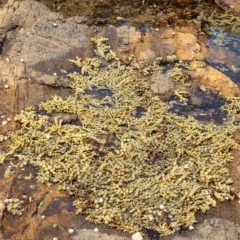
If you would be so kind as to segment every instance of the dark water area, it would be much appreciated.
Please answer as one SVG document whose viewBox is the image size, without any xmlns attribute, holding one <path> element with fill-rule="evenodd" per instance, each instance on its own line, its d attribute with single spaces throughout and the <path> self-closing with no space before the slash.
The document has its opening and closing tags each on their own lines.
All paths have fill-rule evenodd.
<svg viewBox="0 0 240 240">
<path fill-rule="evenodd" d="M 204 123 L 210 123 L 219 125 L 223 123 L 227 119 L 227 115 L 226 111 L 223 111 L 222 108 L 226 103 L 226 100 L 218 95 L 213 93 L 207 94 L 205 92 L 198 90 L 197 89 L 194 93 L 195 97 L 196 96 L 203 100 L 202 101 L 201 105 L 196 105 L 192 103 L 191 98 L 190 100 L 189 98 L 187 102 L 182 102 L 177 99 L 173 96 L 167 103 L 168 104 L 170 108 L 170 112 L 176 113 L 177 115 L 186 117 L 189 116 L 193 116 L 195 119 L 200 121 Z"/>
<path fill-rule="evenodd" d="M 231 79 L 235 83 L 240 87 L 240 36 L 228 33 L 222 28 L 213 28 L 210 34 L 210 39 L 206 42 L 206 46 L 210 49 L 208 56 L 206 58 L 206 62 L 213 67 L 220 71 Z"/>
</svg>

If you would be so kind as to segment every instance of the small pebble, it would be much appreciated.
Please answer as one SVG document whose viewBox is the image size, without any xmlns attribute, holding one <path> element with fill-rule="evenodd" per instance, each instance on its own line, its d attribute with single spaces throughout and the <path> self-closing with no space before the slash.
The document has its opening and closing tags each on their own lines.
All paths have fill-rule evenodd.
<svg viewBox="0 0 240 240">
<path fill-rule="evenodd" d="M 193 225 L 189 226 L 189 230 L 193 230 L 195 228 L 192 226 Z"/>
<path fill-rule="evenodd" d="M 55 222 L 55 224 L 53 224 L 53 228 L 56 228 L 58 226 Z"/>
<path fill-rule="evenodd" d="M 45 136 L 48 140 L 51 136 L 49 134 L 46 134 Z"/>
<path fill-rule="evenodd" d="M 22 62 L 24 62 L 24 59 L 22 58 L 19 60 Z"/>
<path fill-rule="evenodd" d="M 9 58 L 6 58 L 6 61 L 9 61 Z"/>
<path fill-rule="evenodd" d="M 57 76 L 57 73 L 53 73 L 53 76 Z"/>
<path fill-rule="evenodd" d="M 143 240 L 142 234 L 139 232 L 137 232 L 132 235 L 132 240 Z"/>
<path fill-rule="evenodd" d="M 153 215 L 149 215 L 149 221 L 153 221 L 155 219 Z"/>
<path fill-rule="evenodd" d="M 124 19 L 123 17 L 118 16 L 117 18 L 116 16 L 116 20 L 121 21 L 125 20 Z"/>
<path fill-rule="evenodd" d="M 41 201 L 38 206 L 38 208 L 42 206 L 43 205 L 43 201 Z"/>
<path fill-rule="evenodd" d="M 53 240 L 58 240 L 58 238 L 56 237 L 54 237 Z"/>
<path fill-rule="evenodd" d="M 99 198 L 99 203 L 103 203 L 103 198 Z"/>
<path fill-rule="evenodd" d="M 9 85 L 5 84 L 7 85 L 4 85 L 4 88 L 7 89 L 9 88 Z"/>
<path fill-rule="evenodd" d="M 95 229 L 92 231 L 97 232 L 99 231 L 98 228 L 93 228 Z"/>
<path fill-rule="evenodd" d="M 11 118 L 7 118 L 7 120 L 9 123 L 12 119 Z"/>
<path fill-rule="evenodd" d="M 2 120 L 2 125 L 7 125 L 8 121 L 4 120 L 3 122 Z"/>
<path fill-rule="evenodd" d="M 44 215 L 42 215 L 41 218 L 44 219 L 47 217 Z"/>
<path fill-rule="evenodd" d="M 69 229 L 68 231 L 70 234 L 74 232 L 74 229 Z"/>
<path fill-rule="evenodd" d="M 52 24 L 54 25 L 52 26 L 57 27 L 57 24 L 55 23 Z"/>
<path fill-rule="evenodd" d="M 164 205 L 161 204 L 159 207 L 160 209 L 164 209 Z"/>
</svg>

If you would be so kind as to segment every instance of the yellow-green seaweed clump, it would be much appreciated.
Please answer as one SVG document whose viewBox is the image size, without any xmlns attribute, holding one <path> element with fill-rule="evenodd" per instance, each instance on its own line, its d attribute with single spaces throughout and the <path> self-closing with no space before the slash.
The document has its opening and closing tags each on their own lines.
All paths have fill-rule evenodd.
<svg viewBox="0 0 240 240">
<path fill-rule="evenodd" d="M 222 27 L 226 29 L 230 29 L 231 33 L 234 34 L 239 35 L 240 33 L 240 17 L 238 16 L 233 15 L 233 13 L 227 11 L 222 14 L 220 14 L 217 12 L 213 11 L 211 15 L 210 16 L 207 12 L 205 15 L 203 13 L 202 20 L 205 22 L 210 24 L 211 28 L 218 28 Z M 208 26 L 205 27 L 206 31 L 209 31 L 210 27 Z"/>
<path fill-rule="evenodd" d="M 145 81 L 139 79 L 139 69 L 131 65 L 122 67 L 117 60 L 111 59 L 112 63 L 105 67 L 100 59 L 70 60 L 79 67 L 79 73 L 75 72 L 67 75 L 73 80 L 71 87 L 74 91 L 73 95 L 64 100 L 57 96 L 50 100 L 39 105 L 40 109 L 52 113 L 76 113 L 81 124 L 64 124 L 60 121 L 51 121 L 49 117 L 37 114 L 33 109 L 28 109 L 14 118 L 22 123 L 22 129 L 11 134 L 12 143 L 7 154 L 8 159 L 18 156 L 20 160 L 34 164 L 39 170 L 37 178 L 39 182 L 51 185 L 55 183 L 59 184 L 59 189 L 77 197 L 74 205 L 78 214 L 85 214 L 87 220 L 97 223 L 104 223 L 115 228 L 131 232 L 141 231 L 145 228 L 154 229 L 162 235 L 169 235 L 183 227 L 191 226 L 196 220 L 195 213 L 199 210 L 204 212 L 215 206 L 217 200 L 222 201 L 233 199 L 238 193 L 231 185 L 232 183 L 226 163 L 232 160 L 231 150 L 240 148 L 230 136 L 238 127 L 228 123 L 218 127 L 205 126 L 201 124 L 192 117 L 184 118 L 168 112 L 168 106 L 157 97 L 152 95 L 149 84 Z M 103 46 L 104 42 L 97 39 L 93 40 L 101 46 L 101 51 L 95 53 L 103 57 L 111 50 Z"/>
</svg>

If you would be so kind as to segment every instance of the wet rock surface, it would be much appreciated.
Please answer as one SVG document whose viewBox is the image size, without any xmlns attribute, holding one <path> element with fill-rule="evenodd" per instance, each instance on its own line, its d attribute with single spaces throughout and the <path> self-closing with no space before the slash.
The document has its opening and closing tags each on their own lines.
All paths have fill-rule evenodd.
<svg viewBox="0 0 240 240">
<path fill-rule="evenodd" d="M 193 232 L 187 232 L 185 236 L 181 236 L 181 235 L 174 237 L 173 240 L 206 240 L 210 239 L 217 240 L 217 239 L 222 240 L 231 240 L 238 239 L 238 230 L 235 225 L 231 222 L 224 219 L 214 218 L 207 220 L 203 223 L 195 227 L 197 228 L 191 231 Z"/>
<path fill-rule="evenodd" d="M 71 236 L 71 240 L 128 240 L 131 238 L 116 235 L 112 234 L 113 235 L 103 234 L 102 234 L 95 230 L 85 229 L 80 230 L 76 231 L 76 233 L 72 238 Z"/>
<path fill-rule="evenodd" d="M 208 52 L 206 48 L 197 41 L 198 29 L 187 32 L 183 28 L 162 27 L 156 30 L 139 31 L 134 27 L 124 25 L 119 27 L 111 26 L 88 26 L 84 24 L 87 20 L 83 17 L 64 18 L 59 14 L 51 12 L 47 7 L 39 3 L 31 1 L 18 2 L 10 1 L 0 9 L 0 66 L 1 70 L 0 77 L 0 103 L 1 123 L 27 107 L 33 106 L 48 99 L 55 94 L 65 98 L 71 95 L 70 82 L 61 72 L 62 68 L 72 71 L 72 67 L 66 59 L 77 57 L 90 57 L 94 55 L 93 46 L 90 40 L 92 36 L 98 34 L 110 39 L 109 43 L 121 61 L 128 63 L 128 55 L 134 54 L 136 62 L 140 61 L 150 63 L 160 56 L 164 62 L 169 55 L 176 55 L 178 60 L 193 60 L 196 52 Z M 51 239 L 55 237 L 59 239 L 86 240 L 95 239 L 124 240 L 131 239 L 131 234 L 126 234 L 102 225 L 97 226 L 85 221 L 84 216 L 75 216 L 72 204 L 73 199 L 69 199 L 55 188 L 49 189 L 35 181 L 36 169 L 27 165 L 17 170 L 12 163 L 8 162 L 0 166 L 1 188 L 0 196 L 1 204 L 6 199 L 17 197 L 23 202 L 24 211 L 22 216 L 12 215 L 5 208 L 0 224 L 2 228 L 2 239 Z M 202 239 L 238 239 L 238 228 L 234 223 L 223 219 L 224 211 L 221 216 L 213 212 L 213 216 L 217 215 L 222 218 L 201 217 L 197 226 L 191 231 L 187 230 L 173 236 L 160 239 Z M 218 70 L 209 66 L 188 75 L 203 84 L 208 84 L 213 87 L 218 87 L 224 95 L 231 96 L 239 94 L 239 88 L 232 80 Z M 156 94 L 163 95 L 164 100 L 171 97 L 173 90 L 173 82 L 165 79 L 168 83 L 163 90 L 158 87 L 162 85 L 162 76 L 155 76 L 153 82 L 152 89 Z M 219 211 L 224 210 L 230 212 L 226 217 L 231 220 L 232 216 L 235 223 L 240 223 L 238 205 L 238 201 L 229 208 L 219 206 Z M 6 135 L 10 131 L 20 128 L 18 124 L 11 120 L 8 124 L 0 126 L 0 134 Z M 209 49 L 208 62 L 214 61 L 213 53 L 217 49 Z M 144 239 L 159 239 L 158 234 L 150 234 Z M 1 142 L 0 149 L 3 150 L 7 147 L 9 140 Z M 239 187 L 239 165 L 237 171 L 233 173 Z M 8 166 L 15 174 L 4 177 Z M 239 156 L 236 156 L 233 167 L 239 163 Z M 72 116 L 69 121 L 75 121 L 76 117 Z M 99 233 L 92 231 L 98 226 Z M 69 229 L 75 229 L 72 234 Z M 210 218 L 204 222 L 205 218 Z"/>
<path fill-rule="evenodd" d="M 240 13 L 240 1 L 238 0 L 215 0 L 215 3 L 221 8 L 225 10 L 232 11 L 237 12 L 235 13 Z"/>
<path fill-rule="evenodd" d="M 165 75 L 160 72 L 157 72 L 151 76 L 150 82 L 151 84 L 151 88 L 152 92 L 160 97 L 160 99 L 165 100 L 169 100 L 173 93 L 173 87 L 174 89 L 173 81 L 171 78 Z"/>
</svg>

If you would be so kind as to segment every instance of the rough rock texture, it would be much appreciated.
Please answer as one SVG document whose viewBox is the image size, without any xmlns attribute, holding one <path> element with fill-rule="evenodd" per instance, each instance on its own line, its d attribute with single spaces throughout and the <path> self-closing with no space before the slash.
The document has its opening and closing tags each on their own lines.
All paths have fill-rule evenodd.
<svg viewBox="0 0 240 240">
<path fill-rule="evenodd" d="M 144 33 L 139 31 L 134 27 L 124 25 L 117 28 L 113 26 L 99 27 L 96 34 L 94 27 L 89 27 L 83 24 L 84 20 L 82 17 L 73 17 L 66 19 L 60 15 L 52 12 L 45 6 L 37 2 L 31 1 L 16 2 L 9 0 L 8 4 L 3 7 L 0 11 L 0 65 L 3 70 L 0 74 L 1 81 L 0 87 L 7 83 L 9 87 L 6 94 L 13 94 L 22 100 L 18 107 L 11 107 L 11 111 L 17 111 L 45 100 L 56 92 L 50 93 L 55 89 L 51 89 L 47 95 L 45 85 L 69 87 L 69 80 L 60 72 L 61 68 L 70 69 L 71 66 L 66 59 L 77 57 L 90 57 L 94 54 L 92 46 L 91 37 L 97 34 L 109 38 L 109 43 L 119 58 L 123 61 L 128 62 L 127 57 L 131 54 L 135 55 L 134 61 L 143 61 L 146 63 L 150 63 L 158 57 L 165 59 L 167 55 L 177 55 L 177 59 L 181 60 L 192 60 L 195 51 L 205 50 L 198 43 L 196 38 L 193 34 L 179 31 L 178 33 L 170 27 L 164 27 L 160 29 L 148 31 Z M 27 87 L 29 92 L 23 90 Z M 38 94 L 33 93 L 37 89 Z M 67 97 L 67 92 L 63 94 Z"/>
<path fill-rule="evenodd" d="M 212 218 L 207 220 L 203 223 L 196 226 L 196 229 L 193 230 L 189 232 L 187 232 L 186 236 L 176 236 L 171 239 L 173 240 L 224 240 L 237 240 L 239 235 L 237 227 L 231 222 L 227 220 L 223 219 L 216 218 Z"/>
<path fill-rule="evenodd" d="M 193 239 L 197 239 L 201 238 L 203 239 L 222 240 L 233 240 L 238 238 L 238 233 L 235 225 L 227 220 L 214 218 L 215 219 L 210 219 L 205 222 L 197 227 L 197 232 L 196 230 L 198 236 L 194 237 L 191 238 Z"/>
<path fill-rule="evenodd" d="M 226 47 L 220 46 L 214 44 L 210 44 L 208 54 L 206 55 L 206 59 L 208 63 L 213 64 L 220 66 L 224 65 L 225 66 L 230 69 L 231 69 L 232 66 L 235 66 L 236 68 L 240 68 L 240 63 L 239 48 L 240 50 L 239 42 L 237 41 L 232 44 L 233 48 L 232 50 L 227 49 Z"/>
<path fill-rule="evenodd" d="M 167 237 L 162 237 L 159 239 L 174 240 L 230 240 L 237 240 L 239 235 L 239 231 L 235 224 L 227 220 L 218 218 L 211 218 L 200 224 L 196 224 L 194 229 L 190 231 L 186 231 L 183 233 L 176 233 L 175 235 Z M 91 229 L 80 229 L 82 230 L 77 230 L 75 234 L 71 238 L 71 240 L 126 240 L 131 238 L 115 235 L 111 235 L 103 234 L 99 232 L 95 232 Z"/>
<path fill-rule="evenodd" d="M 195 80 L 199 81 L 200 84 L 213 87 L 218 88 L 223 95 L 228 97 L 240 94 L 240 90 L 237 85 L 233 81 L 232 83 L 231 79 L 224 74 L 214 68 L 210 66 L 207 66 L 209 67 L 203 69 L 199 69 L 193 72 L 190 72 L 190 74 Z"/>
<path fill-rule="evenodd" d="M 124 25 L 117 28 L 111 25 L 106 27 L 101 27 L 95 28 L 82 24 L 85 20 L 81 17 L 73 17 L 66 19 L 60 15 L 52 12 L 45 6 L 37 2 L 31 1 L 15 2 L 11 0 L 0 11 L 0 35 L 1 51 L 0 66 L 6 70 L 0 74 L 1 82 L 10 86 L 11 91 L 18 89 L 18 95 L 24 100 L 18 108 L 21 109 L 32 104 L 36 104 L 46 99 L 43 87 L 39 85 L 38 94 L 40 98 L 36 99 L 36 95 L 24 93 L 23 88 L 27 86 L 30 88 L 36 89 L 37 84 L 68 87 L 70 81 L 60 72 L 61 68 L 70 69 L 71 65 L 66 60 L 78 56 L 83 58 L 93 56 L 94 53 L 90 39 L 95 34 L 109 38 L 109 43 L 120 59 L 125 62 L 130 54 L 134 54 L 135 58 L 132 61 L 141 61 L 148 63 L 153 61 L 158 57 L 162 57 L 164 61 L 168 55 L 176 55 L 178 60 L 192 60 L 197 52 L 206 52 L 206 48 L 198 43 L 196 36 L 198 32 L 191 29 L 187 33 L 186 28 L 180 28 L 162 27 L 156 30 L 151 30 L 144 32 L 137 31 L 135 27 Z M 35 100 L 29 100 L 33 95 Z"/>
<path fill-rule="evenodd" d="M 150 77 L 150 79 L 151 89 L 153 93 L 157 95 L 163 100 L 167 100 L 172 96 L 173 92 L 173 86 L 174 88 L 173 80 L 169 77 L 164 74 L 160 73 L 162 72 L 158 72 L 154 74 Z"/>
<path fill-rule="evenodd" d="M 76 18 L 65 20 L 55 13 L 50 12 L 45 6 L 36 2 L 24 1 L 19 4 L 17 9 L 14 7 L 5 9 L 6 13 L 1 15 L 2 16 L 0 28 L 0 40 L 2 43 L 2 52 L 6 58 L 8 58 L 11 63 L 21 62 L 26 65 L 25 74 L 28 78 L 34 78 L 40 83 L 44 83 L 50 85 L 55 85 L 57 84 L 65 86 L 68 84 L 68 80 L 63 76 L 59 76 L 60 59 L 67 59 L 74 56 L 73 52 L 76 47 L 80 51 L 86 51 L 90 41 L 88 38 L 87 26 L 76 23 Z"/>
<path fill-rule="evenodd" d="M 67 60 L 68 58 L 83 57 L 90 57 L 94 54 L 91 40 L 91 36 L 98 35 L 109 38 L 109 43 L 120 59 L 125 62 L 128 62 L 127 58 L 131 54 L 135 55 L 134 61 L 141 61 L 148 63 L 153 61 L 158 57 L 162 57 L 164 61 L 168 55 L 176 55 L 178 60 L 192 60 L 196 51 L 207 51 L 204 47 L 199 45 L 196 36 L 197 32 L 191 30 L 193 34 L 188 32 L 184 29 L 177 27 L 178 31 L 168 26 L 155 30 L 143 32 L 138 31 L 135 27 L 124 25 L 119 27 L 109 26 L 96 28 L 82 24 L 85 20 L 81 17 L 72 17 L 67 19 L 56 13 L 51 12 L 47 7 L 37 2 L 31 1 L 16 2 L 9 0 L 8 4 L 0 9 L 0 66 L 3 70 L 0 74 L 0 88 L 2 89 L 1 100 L 1 108 L 16 112 L 25 108 L 46 100 L 52 95 L 59 94 L 65 97 L 71 93 L 65 87 L 69 86 L 69 79 L 65 75 L 61 73 L 61 69 L 69 69 L 72 67 Z M 16 96 L 8 102 L 3 100 L 10 94 Z M 59 89 L 47 87 L 49 86 L 60 86 L 64 87 L 60 92 Z M 9 85 L 9 89 L 4 89 L 5 84 Z"/>
<path fill-rule="evenodd" d="M 94 230 L 86 229 L 80 229 L 82 230 L 78 230 L 75 235 L 70 239 L 73 240 L 129 240 L 130 238 L 114 235 L 115 234 L 111 235 L 104 234 L 97 232 L 92 231 Z"/>
<path fill-rule="evenodd" d="M 237 13 L 240 13 L 240 1 L 238 0 L 215 0 L 215 2 L 218 6 L 224 10 L 231 10 Z"/>
</svg>

